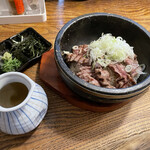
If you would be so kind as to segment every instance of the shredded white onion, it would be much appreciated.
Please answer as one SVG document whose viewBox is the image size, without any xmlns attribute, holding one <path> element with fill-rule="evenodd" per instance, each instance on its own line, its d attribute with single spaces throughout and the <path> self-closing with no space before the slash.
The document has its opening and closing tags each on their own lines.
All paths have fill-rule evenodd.
<svg viewBox="0 0 150 150">
<path fill-rule="evenodd" d="M 134 56 L 133 47 L 132 47 L 124 40 L 120 37 L 116 37 L 116 38 L 110 34 L 102 34 L 102 36 L 97 40 L 90 43 L 89 48 L 90 57 L 91 61 L 99 63 L 101 66 L 106 67 L 111 63 L 117 62 L 121 62 L 127 58 L 128 57 L 134 59 Z"/>
<path fill-rule="evenodd" d="M 140 64 L 140 66 L 142 70 L 143 71 L 144 71 L 146 67 L 145 64 Z"/>
<path fill-rule="evenodd" d="M 126 73 L 127 72 L 131 72 L 133 68 L 132 65 L 127 65 L 125 68 Z"/>
<path fill-rule="evenodd" d="M 78 50 L 78 46 L 76 45 L 71 48 L 76 50 L 77 48 Z"/>
</svg>

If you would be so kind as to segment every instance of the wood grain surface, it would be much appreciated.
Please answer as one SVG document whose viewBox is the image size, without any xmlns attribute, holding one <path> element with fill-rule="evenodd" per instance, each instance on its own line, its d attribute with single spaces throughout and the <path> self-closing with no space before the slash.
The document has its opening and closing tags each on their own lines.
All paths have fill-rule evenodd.
<svg viewBox="0 0 150 150">
<path fill-rule="evenodd" d="M 121 108 L 108 113 L 96 113 L 83 110 L 72 105 L 44 84 L 39 78 L 39 62 L 24 72 L 28 76 L 43 87 L 47 94 L 49 101 L 49 106 L 48 111 L 44 119 L 38 127 L 37 129 L 25 135 L 13 136 L 0 133 L 0 150 L 31 150 L 29 149 L 38 150 L 73 150 L 77 149 L 82 150 L 131 150 L 140 149 L 138 150 L 150 149 L 150 90 L 147 91 L 141 98 L 129 103 Z M 83 0 L 46 0 L 47 17 L 47 21 L 43 23 L 25 24 L 20 24 L 0 25 L 0 42 L 11 36 L 29 27 L 33 27 L 37 31 L 44 37 L 54 45 L 55 37 L 63 25 L 68 21 L 73 18 L 83 14 L 95 12 L 102 12 L 113 13 L 127 17 L 137 22 L 143 26 L 150 32 L 150 0 Z"/>
</svg>

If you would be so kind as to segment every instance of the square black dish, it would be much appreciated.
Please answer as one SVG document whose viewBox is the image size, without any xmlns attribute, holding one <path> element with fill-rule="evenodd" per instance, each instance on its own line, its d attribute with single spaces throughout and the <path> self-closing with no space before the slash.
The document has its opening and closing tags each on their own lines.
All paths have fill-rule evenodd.
<svg viewBox="0 0 150 150">
<path fill-rule="evenodd" d="M 3 72 L 18 71 L 20 72 L 23 71 L 40 59 L 43 53 L 51 49 L 52 45 L 50 42 L 49 42 L 44 38 L 37 32 L 32 28 L 28 28 L 23 31 L 5 40 L 0 43 L 0 74 L 5 73 Z"/>
</svg>

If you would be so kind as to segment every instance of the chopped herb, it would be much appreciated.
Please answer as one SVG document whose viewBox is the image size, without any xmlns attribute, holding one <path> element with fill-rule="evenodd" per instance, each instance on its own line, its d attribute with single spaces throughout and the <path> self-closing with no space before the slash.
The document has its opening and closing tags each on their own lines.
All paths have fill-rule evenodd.
<svg viewBox="0 0 150 150">
<path fill-rule="evenodd" d="M 2 72 L 6 72 L 15 71 L 21 66 L 21 61 L 20 61 L 16 58 L 12 58 L 12 54 L 11 54 L 7 52 L 5 52 L 1 58 L 0 62 L 1 60 L 1 67 L 0 65 Z"/>
</svg>

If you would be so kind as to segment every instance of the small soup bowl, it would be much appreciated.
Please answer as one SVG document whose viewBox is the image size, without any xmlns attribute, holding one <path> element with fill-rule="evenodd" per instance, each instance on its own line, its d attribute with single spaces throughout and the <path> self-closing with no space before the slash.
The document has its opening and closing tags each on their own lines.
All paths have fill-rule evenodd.
<svg viewBox="0 0 150 150">
<path fill-rule="evenodd" d="M 90 101 L 94 101 L 100 103 L 115 103 L 124 101 L 136 97 L 145 91 L 149 87 L 150 83 L 150 58 L 149 60 L 150 52 L 150 33 L 143 27 L 134 21 L 130 19 L 117 15 L 113 14 L 101 13 L 93 13 L 91 14 L 86 14 L 73 19 L 64 25 L 58 34 L 56 38 L 54 47 L 55 55 L 55 60 L 60 74 L 62 78 L 69 88 L 77 94 L 85 98 Z M 100 87 L 90 84 L 76 76 L 69 68 L 65 62 L 64 57 L 62 54 L 64 50 L 67 51 L 71 51 L 71 49 L 74 45 L 78 45 L 89 44 L 91 41 L 96 40 L 100 37 L 102 33 L 110 33 L 114 36 L 120 36 L 125 39 L 128 44 L 134 47 L 134 51 L 138 58 L 139 64 L 145 64 L 147 68 L 143 71 L 147 73 L 141 76 L 138 80 L 137 84 L 128 88 L 112 89 Z"/>
</svg>

